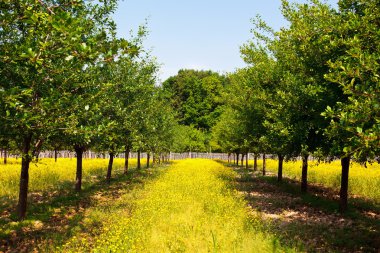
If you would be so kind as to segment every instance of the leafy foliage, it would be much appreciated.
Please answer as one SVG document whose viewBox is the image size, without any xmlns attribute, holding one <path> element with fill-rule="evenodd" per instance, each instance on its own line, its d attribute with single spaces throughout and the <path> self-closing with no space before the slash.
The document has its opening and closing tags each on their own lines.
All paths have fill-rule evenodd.
<svg viewBox="0 0 380 253">
<path fill-rule="evenodd" d="M 169 78 L 163 84 L 163 88 L 168 94 L 168 96 L 171 101 L 174 110 L 178 112 L 179 123 L 189 126 L 193 126 L 198 129 L 202 129 L 208 131 L 215 123 L 221 112 L 220 108 L 221 104 L 221 100 L 220 97 L 226 82 L 226 78 L 214 72 L 208 71 L 184 70 L 180 70 L 177 75 Z"/>
</svg>

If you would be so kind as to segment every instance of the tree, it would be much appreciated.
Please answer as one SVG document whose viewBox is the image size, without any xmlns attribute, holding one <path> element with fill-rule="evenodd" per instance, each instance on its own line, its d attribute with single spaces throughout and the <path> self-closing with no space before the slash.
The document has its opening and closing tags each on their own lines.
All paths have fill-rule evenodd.
<svg viewBox="0 0 380 253">
<path fill-rule="evenodd" d="M 342 0 L 339 4 L 339 25 L 335 23 L 335 33 L 330 38 L 333 44 L 345 49 L 338 57 L 329 61 L 330 72 L 326 74 L 326 79 L 336 84 L 343 92 L 347 99 L 327 108 L 324 114 L 330 120 L 330 125 L 326 132 L 332 140 L 333 146 L 333 154 L 342 157 L 342 174 L 340 196 L 340 210 L 345 211 L 347 207 L 349 164 L 351 158 L 361 162 L 372 160 L 380 155 L 380 74 L 379 60 L 380 56 L 379 50 L 380 42 L 379 28 L 380 8 L 376 1 Z"/>
<path fill-rule="evenodd" d="M 293 88 L 292 94 L 301 94 L 301 99 L 297 104 L 302 106 L 303 111 L 308 112 L 306 124 L 298 125 L 297 131 L 305 133 L 301 143 L 304 155 L 303 162 L 307 161 L 307 154 L 318 149 L 323 150 L 326 155 L 340 157 L 342 166 L 342 174 L 340 196 L 340 211 L 343 212 L 347 209 L 348 179 L 349 164 L 352 156 L 365 160 L 376 155 L 376 146 L 379 142 L 374 138 L 374 145 L 366 144 L 360 148 L 356 138 L 362 130 L 360 123 L 370 126 L 368 119 L 376 120 L 376 109 L 356 122 L 354 118 L 358 119 L 364 115 L 364 111 L 369 111 L 370 107 L 360 111 L 366 102 L 353 99 L 354 94 L 346 91 L 355 86 L 356 79 L 344 78 L 350 75 L 344 67 L 358 66 L 358 62 L 349 62 L 345 55 L 359 55 L 355 49 L 351 51 L 353 43 L 365 48 L 365 43 L 357 43 L 358 32 L 363 30 L 363 38 L 373 31 L 377 31 L 377 27 L 367 30 L 366 24 L 355 27 L 363 18 L 360 14 L 355 17 L 354 13 L 364 13 L 365 5 L 360 1 L 340 1 L 340 9 L 337 11 L 328 6 L 317 1 L 313 1 L 309 4 L 303 5 L 289 5 L 287 1 L 283 1 L 283 12 L 285 16 L 291 23 L 290 29 L 282 29 L 279 35 L 279 40 L 276 57 L 281 61 L 287 70 L 300 80 L 304 80 L 297 90 Z M 306 171 L 307 165 L 303 164 L 302 189 L 306 191 Z M 358 74 L 361 78 L 358 84 L 362 82 L 368 83 L 369 77 Z M 370 87 L 377 86 L 373 84 L 362 88 L 361 92 L 372 91 Z M 369 9 L 375 13 L 376 4 L 368 4 Z M 328 140 L 319 137 L 327 129 Z M 362 116 L 346 117 L 351 113 L 357 113 Z M 360 73 L 359 68 L 353 68 L 351 73 Z M 330 122 L 321 116 L 329 116 L 332 121 Z M 367 22 L 371 23 L 374 16 L 369 14 L 371 21 Z M 342 84 L 334 86 L 333 81 Z M 377 127 L 375 122 L 372 126 Z M 371 42 L 370 48 L 374 45 Z M 371 135 L 371 129 L 368 133 Z"/>
<path fill-rule="evenodd" d="M 242 127 L 245 127 L 240 120 L 236 117 L 237 113 L 236 111 L 229 107 L 226 107 L 221 116 L 218 122 L 212 129 L 213 141 L 223 152 L 227 152 L 229 154 L 233 153 L 237 153 L 241 148 L 243 142 L 241 137 L 244 133 Z"/>
<path fill-rule="evenodd" d="M 145 149 L 147 153 L 147 167 L 149 168 L 150 164 L 149 164 L 151 155 L 153 155 L 153 158 L 160 157 L 169 153 L 173 148 L 173 144 L 178 136 L 175 135 L 175 130 L 178 125 L 175 115 L 171 106 L 167 102 L 165 98 L 161 87 L 156 87 L 148 110 L 146 113 L 146 118 L 145 125 L 146 123 L 145 133 L 144 137 Z"/>
<path fill-rule="evenodd" d="M 185 125 L 192 125 L 196 128 L 206 130 L 208 131 L 215 122 L 220 113 L 219 106 L 221 105 L 220 94 L 226 82 L 225 78 L 214 72 L 208 71 L 184 70 L 180 70 L 177 75 L 169 78 L 163 83 L 163 88 L 167 93 L 173 107 L 178 112 L 179 122 Z"/>
<path fill-rule="evenodd" d="M 178 124 L 180 125 L 175 126 L 174 133 L 176 137 L 173 143 L 173 151 L 178 152 L 206 152 L 207 150 L 207 146 L 205 145 L 206 141 L 206 134 L 201 130 L 200 130 L 193 128 L 195 127 Z"/>
<path fill-rule="evenodd" d="M 274 54 L 284 72 L 285 82 L 282 82 L 282 90 L 287 96 L 289 100 L 284 100 L 284 104 L 288 112 L 291 116 L 292 127 L 297 134 L 294 139 L 294 145 L 303 158 L 301 190 L 306 192 L 307 188 L 307 161 L 310 154 L 322 149 L 327 153 L 329 145 L 326 139 L 322 134 L 328 123 L 321 114 L 327 106 L 334 105 L 337 101 L 344 100 L 341 90 L 331 85 L 331 83 L 325 80 L 324 76 L 328 71 L 327 61 L 339 55 L 341 49 L 331 45 L 328 36 L 334 33 L 333 25 L 337 22 L 336 14 L 335 10 L 328 6 L 317 1 L 310 2 L 309 4 L 298 4 L 290 5 L 287 1 L 283 1 L 282 13 L 291 24 L 288 29 L 282 29 L 277 33 L 277 37 L 272 46 Z"/>
<path fill-rule="evenodd" d="M 63 127 L 62 123 L 66 120 L 65 115 L 61 110 L 63 104 L 66 104 L 70 93 L 81 88 L 71 86 L 77 83 L 78 74 L 88 65 L 99 59 L 99 55 L 104 53 L 101 42 L 107 38 L 106 30 L 112 25 L 107 19 L 115 6 L 115 1 L 109 1 L 105 4 L 100 3 L 94 5 L 84 1 L 75 1 L 64 3 L 58 3 L 54 1 L 6 1 L 1 3 L 1 13 L 2 19 L 0 31 L 0 76 L 1 108 L 5 110 L 5 114 L 0 115 L 2 124 L 7 132 L 7 139 L 14 141 L 17 145 L 22 155 L 22 164 L 20 180 L 20 190 L 18 206 L 18 215 L 20 219 L 24 219 L 26 212 L 29 177 L 29 164 L 33 156 L 40 148 L 49 133 Z"/>
<path fill-rule="evenodd" d="M 379 151 L 378 82 L 378 50 L 375 49 L 378 41 L 378 24 L 373 21 L 378 19 L 378 7 L 375 2 L 342 0 L 339 4 L 341 9 L 336 10 L 327 5 L 315 0 L 305 4 L 291 4 L 284 0 L 282 7 L 283 14 L 290 23 L 289 27 L 283 28 L 278 32 L 274 32 L 263 22 L 259 18 L 254 34 L 259 43 L 250 42 L 243 49 L 243 55 L 246 62 L 262 62 L 261 52 L 266 51 L 275 59 L 277 80 L 275 88 L 266 90 L 271 92 L 263 94 L 270 100 L 262 101 L 268 109 L 264 117 L 267 132 L 262 139 L 267 139 L 273 153 L 274 147 L 284 150 L 290 148 L 286 153 L 293 155 L 301 154 L 303 158 L 301 189 L 305 192 L 307 188 L 307 162 L 309 154 L 317 152 L 329 157 L 340 157 L 342 165 L 342 175 L 340 209 L 343 213 L 347 206 L 348 173 L 350 158 L 354 157 L 357 161 L 364 161 L 375 158 Z M 279 138 L 281 132 L 297 133 Z"/>
<path fill-rule="evenodd" d="M 277 61 L 273 57 L 269 47 L 272 40 L 269 36 L 274 33 L 258 19 L 257 28 L 263 29 L 270 35 L 260 34 L 258 31 L 254 33 L 254 38 L 250 42 L 245 44 L 241 49 L 242 58 L 248 64 L 247 71 L 243 72 L 246 77 L 241 79 L 240 83 L 245 89 L 246 95 L 243 95 L 240 104 L 239 109 L 242 113 L 242 120 L 245 118 L 247 128 L 251 135 L 250 143 L 255 154 L 255 161 L 254 170 L 257 169 L 256 157 L 259 152 L 263 152 L 263 176 L 266 172 L 265 153 L 269 152 L 278 154 L 279 158 L 279 168 L 278 179 L 282 180 L 282 163 L 285 156 L 289 154 L 290 144 L 290 128 L 287 124 L 287 115 L 283 113 L 283 109 L 281 101 L 283 97 L 281 92 L 279 92 L 280 72 Z"/>
<path fill-rule="evenodd" d="M 145 55 L 141 53 L 137 55 L 119 52 L 117 60 L 103 65 L 97 69 L 98 83 L 102 85 L 96 98 L 100 110 L 97 118 L 96 145 L 99 150 L 108 152 L 110 156 L 106 180 L 110 184 L 114 156 L 120 152 L 126 150 L 125 174 L 128 169 L 128 157 L 131 138 L 130 133 L 133 132 L 133 111 L 146 111 L 141 102 L 150 100 L 149 92 L 155 84 L 155 75 L 157 68 L 156 64 L 151 60 L 149 55 Z M 137 37 L 133 39 L 134 43 L 134 47 L 142 51 L 142 39 L 145 34 L 145 27 L 141 27 Z"/>
</svg>

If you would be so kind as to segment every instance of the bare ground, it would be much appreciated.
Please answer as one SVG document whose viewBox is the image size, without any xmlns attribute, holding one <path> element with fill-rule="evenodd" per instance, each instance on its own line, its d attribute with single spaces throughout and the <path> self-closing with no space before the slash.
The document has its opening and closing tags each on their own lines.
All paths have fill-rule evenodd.
<svg viewBox="0 0 380 253">
<path fill-rule="evenodd" d="M 378 203 L 373 203 L 357 196 L 350 199 L 350 206 L 348 212 L 343 215 L 337 213 L 339 193 L 333 190 L 319 185 L 309 185 L 308 193 L 301 195 L 299 182 L 285 178 L 280 184 L 274 175 L 261 176 L 259 172 L 254 172 L 239 168 L 234 168 L 238 173 L 235 184 L 236 188 L 245 198 L 255 216 L 259 217 L 268 232 L 276 234 L 280 239 L 282 244 L 296 248 L 301 251 L 312 252 L 380 252 L 380 208 Z"/>
</svg>

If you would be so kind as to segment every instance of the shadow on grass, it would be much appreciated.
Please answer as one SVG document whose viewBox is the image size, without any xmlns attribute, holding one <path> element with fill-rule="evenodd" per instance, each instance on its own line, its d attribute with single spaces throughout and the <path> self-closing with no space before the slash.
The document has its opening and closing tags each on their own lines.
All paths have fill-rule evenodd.
<svg viewBox="0 0 380 253">
<path fill-rule="evenodd" d="M 269 233 L 274 233 L 280 240 L 281 244 L 297 248 L 302 251 L 313 252 L 380 252 L 380 208 L 378 204 L 358 197 L 350 199 L 349 209 L 344 215 L 338 214 L 338 193 L 332 189 L 316 185 L 310 185 L 307 193 L 300 193 L 300 182 L 284 178 L 282 182 L 277 182 L 277 178 L 273 175 L 263 176 L 258 172 L 254 172 L 241 168 L 234 168 L 238 173 L 235 183 L 235 188 L 244 195 L 247 202 L 257 213 Z"/>
<path fill-rule="evenodd" d="M 151 169 L 131 169 L 127 175 L 122 174 L 122 170 L 115 170 L 110 184 L 106 184 L 104 176 L 95 176 L 91 182 L 84 182 L 81 193 L 76 193 L 73 189 L 73 182 L 69 181 L 62 182 L 59 186 L 60 191 L 56 190 L 50 192 L 30 193 L 29 198 L 27 219 L 19 222 L 16 221 L 15 206 L 15 201 L 9 200 L 1 204 L 0 215 L 1 213 L 0 225 L 2 228 L 0 231 L 0 252 L 30 252 L 38 247 L 39 242 L 45 240 L 51 240 L 54 245 L 58 245 L 62 244 L 78 232 L 85 229 L 83 221 L 87 210 L 98 205 L 102 201 L 107 205 L 111 205 L 127 191 L 138 186 L 142 187 L 145 181 L 152 179 L 158 175 L 160 170 L 157 168 Z M 101 226 L 101 222 L 92 224 L 94 226 Z"/>
</svg>

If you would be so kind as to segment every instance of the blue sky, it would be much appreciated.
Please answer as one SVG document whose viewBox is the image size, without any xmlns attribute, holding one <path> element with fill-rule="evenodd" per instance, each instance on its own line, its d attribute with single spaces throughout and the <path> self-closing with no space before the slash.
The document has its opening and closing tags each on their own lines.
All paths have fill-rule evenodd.
<svg viewBox="0 0 380 253">
<path fill-rule="evenodd" d="M 281 0 L 189 0 L 185 1 L 165 0 L 125 0 L 119 2 L 119 7 L 114 17 L 118 27 L 118 36 L 129 38 L 130 30 L 137 31 L 139 25 L 144 23 L 147 18 L 149 34 L 144 44 L 147 49 L 151 49 L 153 55 L 161 65 L 160 79 L 163 81 L 170 76 L 175 75 L 179 69 L 187 68 L 198 69 L 208 69 L 222 73 L 227 72 L 233 72 L 236 68 L 243 67 L 245 63 L 240 59 L 239 47 L 252 37 L 250 31 L 253 27 L 251 19 L 258 14 L 272 27 L 277 30 L 281 27 L 288 25 L 282 17 L 280 10 Z M 326 0 L 331 6 L 336 6 L 337 0 Z M 297 2 L 306 2 L 306 0 L 298 0 Z"/>
</svg>

